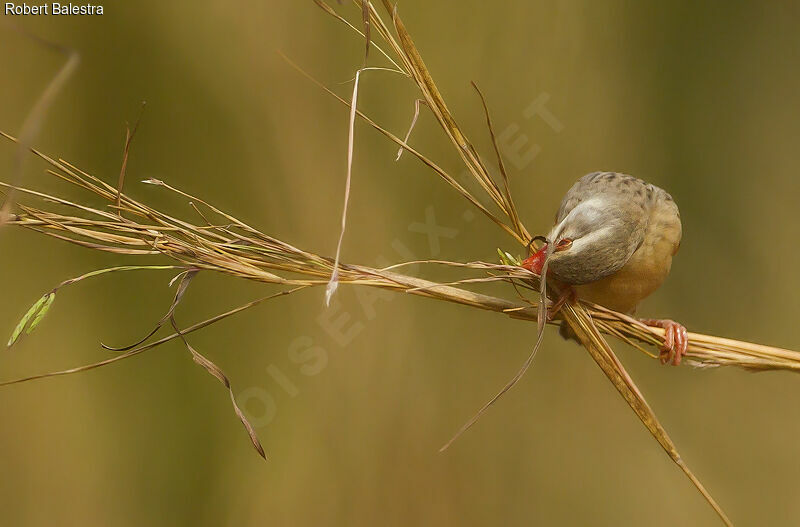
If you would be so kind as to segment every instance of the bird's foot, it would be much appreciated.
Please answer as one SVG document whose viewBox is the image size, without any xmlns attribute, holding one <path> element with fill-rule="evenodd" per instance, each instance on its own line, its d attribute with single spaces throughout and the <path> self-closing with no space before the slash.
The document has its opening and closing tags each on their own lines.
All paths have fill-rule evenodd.
<svg viewBox="0 0 800 527">
<path fill-rule="evenodd" d="M 567 303 L 574 303 L 577 299 L 577 295 L 574 289 L 568 285 L 565 285 L 561 288 L 558 299 L 547 309 L 547 321 L 552 321 L 563 306 Z"/>
<path fill-rule="evenodd" d="M 666 364 L 679 365 L 688 348 L 688 334 L 686 328 L 680 324 L 671 320 L 659 319 L 640 319 L 644 324 L 651 327 L 657 327 L 665 329 L 665 341 L 661 348 L 660 357 L 661 364 Z"/>
</svg>

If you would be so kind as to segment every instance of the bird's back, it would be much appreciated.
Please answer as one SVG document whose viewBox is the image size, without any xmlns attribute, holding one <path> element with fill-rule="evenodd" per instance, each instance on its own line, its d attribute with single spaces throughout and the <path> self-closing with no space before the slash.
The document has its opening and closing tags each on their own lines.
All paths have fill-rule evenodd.
<svg viewBox="0 0 800 527">
<path fill-rule="evenodd" d="M 677 207 L 669 194 L 661 188 L 629 175 L 615 172 L 594 172 L 581 177 L 570 189 L 564 197 L 556 216 L 556 224 L 560 223 L 578 204 L 589 199 L 596 198 L 607 199 L 610 204 L 614 203 L 624 207 L 628 205 L 635 206 L 648 212 L 656 204 L 662 203 L 679 217 Z"/>
</svg>

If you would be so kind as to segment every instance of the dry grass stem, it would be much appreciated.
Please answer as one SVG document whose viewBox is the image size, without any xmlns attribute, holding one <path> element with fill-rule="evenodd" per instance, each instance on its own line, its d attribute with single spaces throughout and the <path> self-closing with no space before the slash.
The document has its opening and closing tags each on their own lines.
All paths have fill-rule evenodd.
<svg viewBox="0 0 800 527">
<path fill-rule="evenodd" d="M 17 204 L 18 211 L 9 217 L 10 225 L 24 228 L 65 241 L 94 249 L 135 256 L 165 255 L 176 261 L 177 265 L 161 266 L 137 265 L 121 266 L 101 271 L 121 270 L 197 268 L 264 283 L 303 287 L 324 286 L 332 270 L 333 259 L 300 249 L 261 232 L 199 198 L 158 180 L 148 180 L 149 184 L 157 185 L 207 209 L 207 214 L 211 221 L 218 217 L 217 225 L 199 225 L 158 211 L 121 193 L 121 209 L 129 213 L 131 218 L 121 218 L 114 213 L 23 187 L 16 188 L 20 194 L 40 202 L 40 206 L 27 205 L 21 198 Z M 342 263 L 341 282 L 382 288 L 474 307 L 503 314 L 515 319 L 537 321 L 538 302 L 518 297 L 502 298 L 395 272 L 405 266 L 421 264 L 445 266 L 479 273 L 475 276 L 452 281 L 456 284 L 500 280 L 537 290 L 539 277 L 517 266 L 482 262 L 453 262 L 442 260 L 415 260 L 380 268 Z M 690 332 L 687 362 L 699 367 L 736 366 L 750 370 L 785 370 L 800 371 L 800 353 L 785 349 Z M 656 348 L 664 343 L 664 330 L 647 326 L 630 317 L 593 304 L 580 303 L 601 332 Z M 52 158 L 36 150 L 30 151 L 50 166 L 54 175 L 87 191 L 87 204 L 94 195 L 114 205 L 117 197 L 116 188 L 74 167 L 65 161 Z M 16 142 L 13 136 L 0 131 L 0 136 Z M 11 188 L 10 184 L 0 181 L 0 187 Z M 79 278 L 96 276 L 96 270 Z M 60 209 L 73 209 L 72 214 Z"/>
</svg>

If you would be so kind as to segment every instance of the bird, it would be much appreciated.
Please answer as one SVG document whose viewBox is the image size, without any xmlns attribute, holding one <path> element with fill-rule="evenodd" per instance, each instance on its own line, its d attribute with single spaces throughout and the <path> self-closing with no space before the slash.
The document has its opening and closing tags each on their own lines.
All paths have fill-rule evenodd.
<svg viewBox="0 0 800 527">
<path fill-rule="evenodd" d="M 550 310 L 550 317 L 566 302 L 578 299 L 594 303 L 615 311 L 634 316 L 641 302 L 661 286 L 671 268 L 672 260 L 681 245 L 682 227 L 679 210 L 672 196 L 663 189 L 632 176 L 616 172 L 593 172 L 580 178 L 565 195 L 556 214 L 554 226 L 544 238 L 545 244 L 521 263 L 523 267 L 540 276 L 545 261 L 548 257 L 547 280 L 555 282 L 561 294 Z M 646 325 L 665 329 L 665 341 L 660 350 L 660 359 L 663 364 L 679 365 L 688 348 L 688 335 L 684 326 L 670 319 L 638 319 Z M 562 335 L 568 337 L 568 328 L 562 324 Z"/>
</svg>

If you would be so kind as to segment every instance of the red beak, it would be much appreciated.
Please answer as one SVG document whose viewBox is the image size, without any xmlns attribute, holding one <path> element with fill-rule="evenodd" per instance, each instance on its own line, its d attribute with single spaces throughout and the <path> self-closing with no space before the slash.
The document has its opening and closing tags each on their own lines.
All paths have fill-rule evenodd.
<svg viewBox="0 0 800 527">
<path fill-rule="evenodd" d="M 547 245 L 545 244 L 537 251 L 532 255 L 523 261 L 522 267 L 529 270 L 534 273 L 541 276 L 544 263 L 546 255 Z"/>
</svg>

